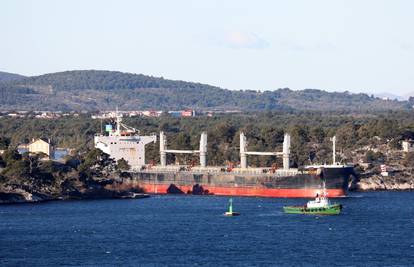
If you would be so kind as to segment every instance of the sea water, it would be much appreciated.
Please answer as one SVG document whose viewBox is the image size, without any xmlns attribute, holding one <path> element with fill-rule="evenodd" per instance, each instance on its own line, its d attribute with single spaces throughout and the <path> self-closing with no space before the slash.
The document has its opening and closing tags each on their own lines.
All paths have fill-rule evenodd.
<svg viewBox="0 0 414 267">
<path fill-rule="evenodd" d="M 58 201 L 36 204 L 0 205 L 0 266 L 180 266 L 184 265 L 203 266 L 414 266 L 414 192 L 370 192 L 364 193 L 352 193 L 348 198 L 335 199 L 345 207 L 339 216 L 294 215 L 283 213 L 283 205 L 298 205 L 306 203 L 307 199 L 290 199 L 233 197 L 233 210 L 242 214 L 237 217 L 226 217 L 222 215 L 228 208 L 228 197 L 203 196 L 153 196 L 147 199 L 121 200 Z"/>
</svg>

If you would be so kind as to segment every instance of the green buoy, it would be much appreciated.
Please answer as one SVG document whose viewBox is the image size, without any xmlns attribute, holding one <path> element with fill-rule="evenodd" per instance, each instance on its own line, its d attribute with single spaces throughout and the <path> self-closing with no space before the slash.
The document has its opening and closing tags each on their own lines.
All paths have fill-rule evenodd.
<svg viewBox="0 0 414 267">
<path fill-rule="evenodd" d="M 237 212 L 233 212 L 233 201 L 231 197 L 229 200 L 229 206 L 228 211 L 223 214 L 226 216 L 237 216 L 241 214 Z"/>
</svg>

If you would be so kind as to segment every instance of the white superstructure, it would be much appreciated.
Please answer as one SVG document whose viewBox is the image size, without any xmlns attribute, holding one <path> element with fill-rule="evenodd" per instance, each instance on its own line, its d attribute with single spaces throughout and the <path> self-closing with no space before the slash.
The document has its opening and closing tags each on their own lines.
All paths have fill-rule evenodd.
<svg viewBox="0 0 414 267">
<path fill-rule="evenodd" d="M 326 188 L 325 187 L 325 182 L 324 185 L 323 192 L 319 195 L 318 193 L 317 195 L 313 201 L 308 201 L 306 205 L 307 208 L 325 208 L 329 206 L 330 204 L 330 202 L 327 196 Z"/>
<path fill-rule="evenodd" d="M 122 122 L 121 116 L 117 113 L 116 122 L 116 129 L 112 130 L 110 126 L 107 130 L 106 128 L 107 135 L 102 134 L 94 136 L 94 141 L 95 147 L 110 155 L 114 160 L 125 159 L 132 168 L 136 168 L 145 165 L 145 145 L 154 142 L 155 143 L 157 139 L 156 135 L 146 136 L 140 136 L 139 131 L 134 128 L 126 126 Z"/>
</svg>

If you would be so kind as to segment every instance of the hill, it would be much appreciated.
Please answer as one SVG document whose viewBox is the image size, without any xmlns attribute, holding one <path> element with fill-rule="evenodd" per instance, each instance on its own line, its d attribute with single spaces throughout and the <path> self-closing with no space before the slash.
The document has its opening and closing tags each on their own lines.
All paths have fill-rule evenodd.
<svg viewBox="0 0 414 267">
<path fill-rule="evenodd" d="M 249 111 L 282 110 L 355 111 L 400 110 L 409 108 L 408 103 L 403 101 L 385 100 L 364 94 L 352 94 L 348 92 L 327 92 L 322 90 L 310 89 L 295 91 L 288 89 L 280 89 L 262 92 L 251 90 L 229 90 L 205 84 L 172 80 L 138 74 L 125 73 L 112 71 L 81 70 L 55 73 L 0 82 L 0 109 L 5 110 L 103 110 L 112 109 L 116 106 L 124 110 L 157 109 L 177 109 L 192 108 L 200 110 L 244 110 Z"/>
<path fill-rule="evenodd" d="M 17 74 L 5 72 L 0 71 L 0 81 L 6 81 L 19 80 L 24 78 L 26 77 L 18 74 Z"/>
</svg>

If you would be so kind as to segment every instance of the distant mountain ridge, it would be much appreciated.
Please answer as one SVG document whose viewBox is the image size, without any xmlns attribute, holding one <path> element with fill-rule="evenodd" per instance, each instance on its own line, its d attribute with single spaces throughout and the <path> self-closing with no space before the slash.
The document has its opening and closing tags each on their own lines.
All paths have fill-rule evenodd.
<svg viewBox="0 0 414 267">
<path fill-rule="evenodd" d="M 17 74 L 5 72 L 0 71 L 0 82 L 5 81 L 19 80 L 24 78 L 26 77 L 18 74 Z"/>
<path fill-rule="evenodd" d="M 75 70 L 48 74 L 11 80 L 0 81 L 0 110 L 61 110 L 65 111 L 76 110 L 105 110 L 112 109 L 116 106 L 124 110 L 133 110 L 152 109 L 165 110 L 191 108 L 201 110 L 237 110 L 254 111 L 277 110 L 307 110 L 330 111 L 347 110 L 352 111 L 385 110 L 398 110 L 411 108 L 406 101 L 385 100 L 363 94 L 352 94 L 348 92 L 328 92 L 316 89 L 309 89 L 294 91 L 287 88 L 261 92 L 253 90 L 229 90 L 205 84 L 191 82 L 172 80 L 140 74 L 135 74 L 112 71 L 90 70 Z"/>
</svg>

